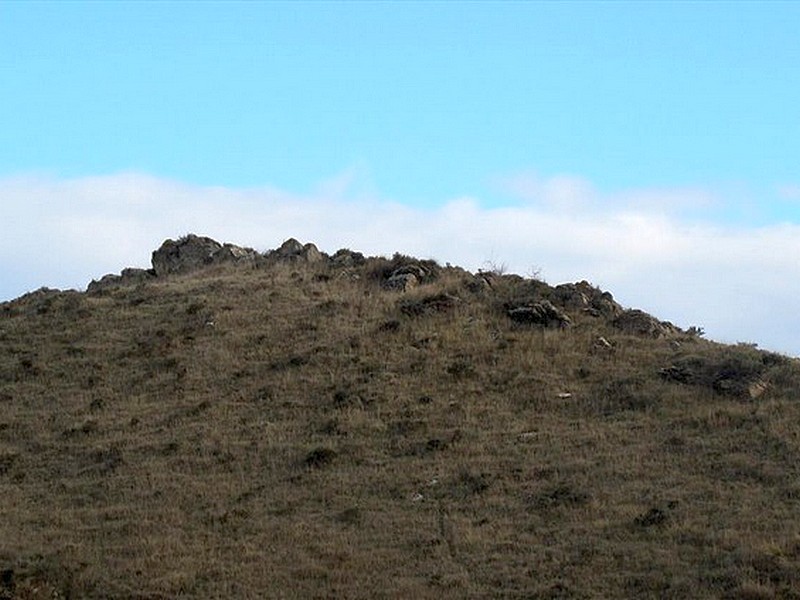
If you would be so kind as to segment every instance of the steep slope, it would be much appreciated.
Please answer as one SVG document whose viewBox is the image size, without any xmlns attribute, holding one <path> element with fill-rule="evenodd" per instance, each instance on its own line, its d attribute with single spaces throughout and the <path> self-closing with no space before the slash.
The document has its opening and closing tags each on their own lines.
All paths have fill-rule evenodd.
<svg viewBox="0 0 800 600">
<path fill-rule="evenodd" d="M 721 346 L 637 311 L 624 310 L 612 297 L 586 283 L 556 287 L 511 275 L 476 273 L 401 256 L 370 259 L 345 249 L 330 257 L 292 240 L 266 255 L 190 235 L 155 251 L 152 271 L 130 270 L 92 284 L 87 293 L 41 290 L 0 307 L 0 598 L 255 598 L 600 597 L 747 598 L 800 597 L 800 408 L 800 371 L 796 361 L 747 346 Z"/>
</svg>

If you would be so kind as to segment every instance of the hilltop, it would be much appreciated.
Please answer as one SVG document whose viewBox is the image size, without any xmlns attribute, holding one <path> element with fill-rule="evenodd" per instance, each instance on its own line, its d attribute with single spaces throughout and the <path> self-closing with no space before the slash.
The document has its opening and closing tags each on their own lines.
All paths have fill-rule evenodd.
<svg viewBox="0 0 800 600">
<path fill-rule="evenodd" d="M 0 599 L 21 598 L 623 598 L 800 598 L 800 432 L 799 361 L 747 345 L 724 346 L 638 310 L 625 308 L 610 294 L 585 281 L 559 285 L 499 272 L 477 272 L 408 256 L 370 257 L 346 248 L 331 255 L 292 239 L 268 253 L 188 234 L 153 251 L 151 269 L 130 269 L 92 281 L 85 292 L 41 289 L 0 306 Z"/>
</svg>

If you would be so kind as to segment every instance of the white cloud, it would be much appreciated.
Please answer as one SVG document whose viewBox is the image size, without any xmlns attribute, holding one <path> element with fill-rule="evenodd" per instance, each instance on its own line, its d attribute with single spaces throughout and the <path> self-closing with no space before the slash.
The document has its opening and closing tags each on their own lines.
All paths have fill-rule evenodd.
<svg viewBox="0 0 800 600">
<path fill-rule="evenodd" d="M 166 238 L 193 232 L 263 250 L 276 247 L 289 236 L 313 242 L 329 253 L 346 246 L 369 254 L 390 254 L 396 251 L 451 262 L 476 271 L 491 260 L 523 275 L 539 268 L 550 283 L 587 279 L 612 292 L 622 304 L 642 308 L 682 326 L 702 325 L 711 337 L 731 342 L 748 340 L 779 351 L 800 355 L 800 343 L 792 333 L 800 330 L 800 319 L 795 306 L 800 289 L 796 257 L 800 255 L 800 226 L 786 225 L 756 228 L 740 228 L 689 221 L 679 208 L 695 202 L 717 202 L 716 194 L 699 188 L 635 190 L 603 196 L 587 181 L 574 177 L 536 178 L 526 174 L 506 185 L 525 201 L 515 206 L 484 208 L 476 198 L 456 198 L 436 209 L 413 208 L 379 198 L 357 168 L 318 184 L 309 194 L 295 194 L 269 187 L 241 189 L 195 186 L 135 173 L 73 179 L 34 176 L 0 179 L 0 298 L 8 299 L 40 286 L 82 288 L 93 278 L 131 266 L 149 266 L 150 253 Z"/>
</svg>

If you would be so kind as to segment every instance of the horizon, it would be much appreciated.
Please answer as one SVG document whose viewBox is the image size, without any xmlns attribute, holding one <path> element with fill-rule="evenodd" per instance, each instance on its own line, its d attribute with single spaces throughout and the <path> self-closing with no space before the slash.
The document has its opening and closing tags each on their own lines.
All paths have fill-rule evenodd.
<svg viewBox="0 0 800 600">
<path fill-rule="evenodd" d="M 475 270 L 495 263 L 522 275 L 538 273 L 551 284 L 585 279 L 613 293 L 619 302 L 684 327 L 701 326 L 712 339 L 800 355 L 795 299 L 800 291 L 796 256 L 800 256 L 800 119 L 794 106 L 800 93 L 800 5 L 780 2 L 370 3 L 178 3 L 0 2 L 0 70 L 6 91 L 0 100 L 0 122 L 6 141 L 0 148 L 0 212 L 4 244 L 0 262 L 0 302 L 43 286 L 84 289 L 91 279 L 132 266 L 149 266 L 150 253 L 164 240 L 191 232 L 265 251 L 292 236 L 330 253 L 344 246 L 369 254 L 406 253 Z"/>
</svg>

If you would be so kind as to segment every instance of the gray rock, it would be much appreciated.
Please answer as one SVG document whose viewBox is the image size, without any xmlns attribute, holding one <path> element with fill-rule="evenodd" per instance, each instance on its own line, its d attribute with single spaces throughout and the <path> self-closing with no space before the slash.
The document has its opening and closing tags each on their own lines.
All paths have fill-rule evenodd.
<svg viewBox="0 0 800 600">
<path fill-rule="evenodd" d="M 317 263 L 325 260 L 326 256 L 312 243 L 302 244 L 294 238 L 290 238 L 283 243 L 279 248 L 271 252 L 268 256 L 281 261 L 296 261 L 309 263 Z"/>
<path fill-rule="evenodd" d="M 301 252 L 301 256 L 306 262 L 311 263 L 315 263 L 323 261 L 325 257 L 318 249 L 313 243 L 308 243 L 303 246 L 303 251 Z"/>
<path fill-rule="evenodd" d="M 289 238 L 274 252 L 282 258 L 288 258 L 298 256 L 303 253 L 304 247 L 300 242 L 293 238 Z"/>
<path fill-rule="evenodd" d="M 623 312 L 613 319 L 612 325 L 625 333 L 645 337 L 658 338 L 669 334 L 678 332 L 678 329 L 670 323 L 661 321 L 641 310 L 632 309 Z"/>
<path fill-rule="evenodd" d="M 122 270 L 121 274 L 108 274 L 104 276 L 99 280 L 92 280 L 87 287 L 87 292 L 92 293 L 100 292 L 114 287 L 138 285 L 154 279 L 156 276 L 154 269 L 127 268 Z"/>
<path fill-rule="evenodd" d="M 418 278 L 414 274 L 408 273 L 402 273 L 390 276 L 390 277 L 382 283 L 382 287 L 388 290 L 404 292 L 417 286 L 419 282 Z"/>
<path fill-rule="evenodd" d="M 152 265 L 156 275 L 160 277 L 171 274 L 191 271 L 211 264 L 214 260 L 214 255 L 223 248 L 223 245 L 210 238 L 190 234 L 175 241 L 170 239 L 166 240 L 159 249 L 155 250 L 152 255 Z"/>
<path fill-rule="evenodd" d="M 567 314 L 558 309 L 550 301 L 544 300 L 533 304 L 520 306 L 512 306 L 507 309 L 508 316 L 512 321 L 522 324 L 538 325 L 546 327 L 567 327 L 571 324 L 571 320 Z"/>
<path fill-rule="evenodd" d="M 254 262 L 258 255 L 255 250 L 228 244 L 223 245 L 210 238 L 190 234 L 178 240 L 166 240 L 159 249 L 153 252 L 152 257 L 153 272 L 158 276 L 188 272 L 214 264 L 225 263 Z"/>
<path fill-rule="evenodd" d="M 361 253 L 352 251 L 348 249 L 340 249 L 331 258 L 332 262 L 335 267 L 355 267 L 362 266 L 366 261 L 365 256 Z"/>
</svg>

